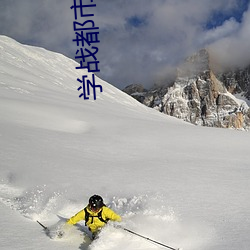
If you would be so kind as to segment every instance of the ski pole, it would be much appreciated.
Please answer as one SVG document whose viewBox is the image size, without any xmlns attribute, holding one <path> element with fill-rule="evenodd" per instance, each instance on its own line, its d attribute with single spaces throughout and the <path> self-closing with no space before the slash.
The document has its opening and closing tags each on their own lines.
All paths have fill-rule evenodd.
<svg viewBox="0 0 250 250">
<path fill-rule="evenodd" d="M 167 248 L 173 250 L 181 250 L 178 248 L 174 248 L 166 245 L 162 243 L 156 241 L 144 236 L 130 230 L 125 228 L 121 228 L 124 230 L 130 233 L 145 239 L 152 242 Z"/>
<path fill-rule="evenodd" d="M 42 224 L 42 223 L 37 220 L 37 223 L 43 227 L 45 231 L 49 229 L 48 228 Z"/>
</svg>

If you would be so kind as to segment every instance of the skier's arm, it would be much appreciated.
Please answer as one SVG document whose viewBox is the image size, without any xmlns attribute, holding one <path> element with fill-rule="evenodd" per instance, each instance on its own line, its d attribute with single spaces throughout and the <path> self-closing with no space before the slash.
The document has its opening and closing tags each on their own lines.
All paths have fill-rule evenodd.
<svg viewBox="0 0 250 250">
<path fill-rule="evenodd" d="M 67 222 L 67 224 L 73 225 L 80 221 L 80 220 L 84 220 L 85 216 L 85 212 L 86 211 L 82 210 L 80 211 L 69 219 Z"/>
<path fill-rule="evenodd" d="M 117 214 L 112 210 L 106 207 L 104 208 L 105 212 L 105 216 L 106 218 L 111 220 L 114 221 L 120 222 L 122 220 L 121 216 Z"/>
</svg>

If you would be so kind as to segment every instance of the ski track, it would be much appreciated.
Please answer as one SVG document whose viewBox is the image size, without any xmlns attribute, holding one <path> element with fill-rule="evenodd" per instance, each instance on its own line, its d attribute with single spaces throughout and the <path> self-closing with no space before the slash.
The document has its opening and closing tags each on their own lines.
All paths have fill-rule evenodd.
<svg viewBox="0 0 250 250">
<path fill-rule="evenodd" d="M 73 202 L 65 199 L 63 193 L 51 193 L 46 185 L 28 190 L 23 190 L 13 186 L 9 183 L 0 183 L 0 201 L 9 208 L 18 212 L 24 217 L 35 222 L 38 220 L 45 223 L 49 227 L 51 233 L 50 237 L 57 241 L 62 241 L 66 244 L 72 247 L 78 246 L 81 250 L 114 249 L 143 249 L 145 250 L 162 249 L 162 247 L 154 243 L 129 233 L 121 229 L 115 228 L 111 223 L 104 228 L 100 234 L 98 239 L 91 243 L 87 234 L 87 230 L 82 222 L 69 230 L 68 228 L 62 240 L 56 237 L 57 231 L 65 225 L 65 220 L 58 218 L 57 214 L 62 214 L 67 218 L 74 214 L 77 209 L 82 208 L 82 203 Z M 115 197 L 107 198 L 108 202 L 107 205 L 119 213 L 123 218 L 122 226 L 138 233 L 146 237 L 151 238 L 164 244 L 176 247 L 176 248 L 186 246 L 184 249 L 191 249 L 195 246 L 196 248 L 204 240 L 197 240 L 198 231 L 192 230 L 179 220 L 173 209 L 164 205 L 164 198 L 160 195 L 141 195 L 127 198 L 117 198 Z M 124 241 L 129 243 L 124 247 Z M 185 243 L 185 238 L 190 240 Z M 183 232 L 186 230 L 191 230 L 188 232 Z"/>
</svg>

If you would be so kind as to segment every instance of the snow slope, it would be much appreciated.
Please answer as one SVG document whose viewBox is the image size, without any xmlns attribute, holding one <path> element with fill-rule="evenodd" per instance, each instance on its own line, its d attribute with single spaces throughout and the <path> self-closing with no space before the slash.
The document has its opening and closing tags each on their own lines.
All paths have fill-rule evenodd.
<svg viewBox="0 0 250 250">
<path fill-rule="evenodd" d="M 39 48 L 22 45 L 7 37 L 0 35 L 0 209 L 2 215 L 0 227 L 0 249 L 47 249 L 134 250 L 141 249 L 146 250 L 163 249 L 157 245 L 109 225 L 103 230 L 98 240 L 91 244 L 84 234 L 85 229 L 83 223 L 68 230 L 63 239 L 51 239 L 44 234 L 42 228 L 36 223 L 37 219 L 53 228 L 59 220 L 58 215 L 68 218 L 84 207 L 87 203 L 89 196 L 96 193 L 102 195 L 107 205 L 113 209 L 123 217 L 122 226 L 172 247 L 180 247 L 186 250 L 209 250 L 216 249 L 225 250 L 250 250 L 250 200 L 250 182 L 249 149 L 250 136 L 248 132 L 197 127 L 167 116 L 146 107 L 99 78 L 96 83 L 103 85 L 103 93 L 97 92 L 97 100 L 84 100 L 79 98 L 77 78 L 87 72 L 75 69 L 77 63 L 61 55 Z"/>
</svg>

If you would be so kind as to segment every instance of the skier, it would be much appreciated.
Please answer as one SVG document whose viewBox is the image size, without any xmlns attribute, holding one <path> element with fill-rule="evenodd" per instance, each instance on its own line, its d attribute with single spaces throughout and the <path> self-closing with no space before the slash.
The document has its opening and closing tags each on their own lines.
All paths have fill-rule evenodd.
<svg viewBox="0 0 250 250">
<path fill-rule="evenodd" d="M 85 224 L 89 229 L 92 233 L 92 238 L 94 239 L 97 235 L 102 227 L 104 227 L 106 223 L 110 220 L 119 222 L 121 221 L 121 217 L 112 210 L 110 208 L 106 207 L 101 196 L 97 195 L 94 195 L 89 198 L 89 203 L 86 207 L 70 218 L 67 222 L 67 224 L 71 225 L 75 224 L 81 220 L 85 220 Z"/>
</svg>

